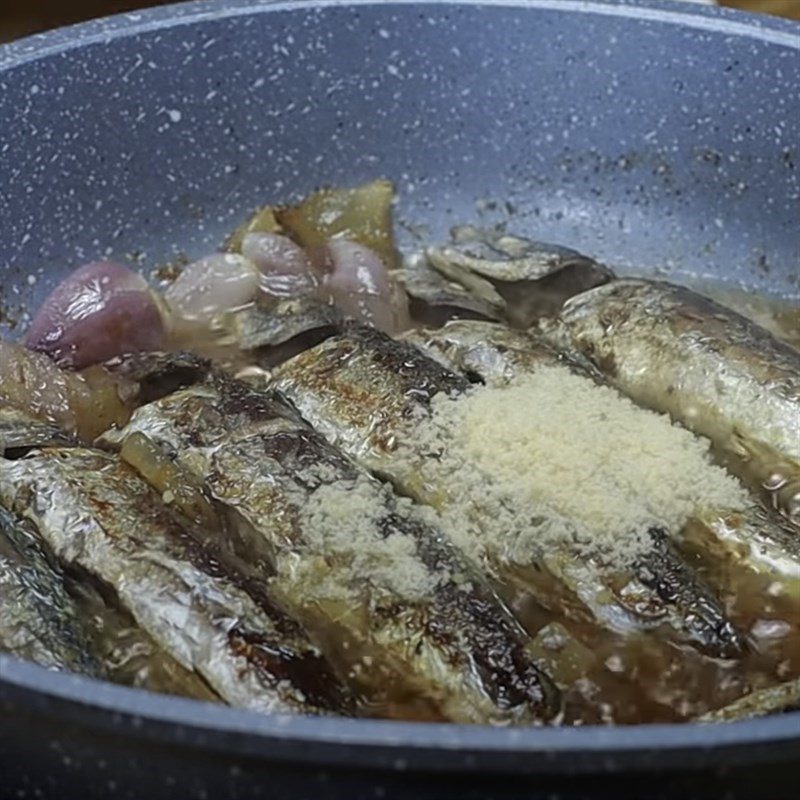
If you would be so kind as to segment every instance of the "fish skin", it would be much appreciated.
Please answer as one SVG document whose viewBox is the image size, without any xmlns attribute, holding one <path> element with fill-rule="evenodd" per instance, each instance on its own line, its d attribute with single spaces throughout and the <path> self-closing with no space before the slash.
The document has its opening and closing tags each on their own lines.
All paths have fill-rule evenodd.
<svg viewBox="0 0 800 800">
<path fill-rule="evenodd" d="M 412 280 L 411 290 L 419 299 L 471 310 L 470 306 L 477 300 L 490 311 L 482 313 L 484 317 L 505 319 L 516 327 L 528 327 L 541 316 L 556 313 L 568 298 L 614 279 L 614 274 L 609 268 L 574 250 L 557 245 L 536 241 L 492 230 L 463 226 L 453 229 L 451 245 L 429 248 L 424 252 L 429 266 L 450 282 L 461 285 L 473 297 L 466 304 L 460 298 L 461 292 L 446 292 L 434 281 Z M 443 303 L 448 294 L 452 295 L 452 302 Z"/>
<path fill-rule="evenodd" d="M 102 367 L 109 373 L 124 379 L 135 387 L 135 398 L 137 405 L 143 405 L 201 380 L 212 372 L 214 368 L 210 360 L 188 352 L 164 352 L 156 351 L 126 354 L 106 362 Z"/>
<path fill-rule="evenodd" d="M 572 298 L 565 305 L 556 323 L 542 326 L 547 336 L 564 347 L 571 347 L 590 359 L 616 387 L 641 405 L 667 414 L 694 432 L 712 440 L 719 461 L 762 496 L 795 526 L 800 528 L 800 352 L 737 313 L 684 287 L 643 279 L 620 279 Z"/>
<path fill-rule="evenodd" d="M 417 501 L 437 506 L 446 501 L 447 491 L 421 484 L 414 464 L 393 455 L 404 424 L 425 411 L 430 400 L 438 391 L 459 395 L 471 385 L 465 376 L 498 386 L 537 366 L 562 364 L 574 371 L 582 370 L 584 363 L 563 361 L 548 345 L 534 342 L 528 335 L 490 322 L 458 321 L 432 332 L 410 332 L 401 343 L 365 328 L 352 328 L 341 337 L 331 339 L 275 371 L 275 385 L 313 426 L 374 472 L 384 476 Z M 629 570 L 573 558 L 568 552 L 541 554 L 541 563 L 523 567 L 506 563 L 498 552 L 488 568 L 522 591 L 532 591 L 539 601 L 554 611 L 625 634 L 666 624 L 681 640 L 688 640 L 700 650 L 728 658 L 741 653 L 745 646 L 743 638 L 727 618 L 712 592 L 697 579 L 662 531 L 652 530 L 653 549 Z M 609 586 L 628 586 L 627 598 Z M 603 378 L 590 368 L 587 374 L 600 382 Z M 554 580 L 543 580 L 542 567 Z M 491 531 L 491 522 L 483 512 L 484 521 Z"/>
<path fill-rule="evenodd" d="M 73 436 L 65 432 L 57 425 L 49 421 L 38 419 L 24 411 L 7 406 L 0 408 L 0 457 L 10 457 L 23 454 L 33 448 L 55 446 L 71 446 L 78 443 Z"/>
<path fill-rule="evenodd" d="M 125 444 L 133 435 L 145 435 L 202 484 L 216 503 L 246 521 L 238 546 L 239 562 L 264 566 L 254 571 L 254 579 L 274 572 L 270 587 L 287 611 L 302 622 L 370 704 L 395 707 L 400 716 L 408 714 L 465 722 L 530 723 L 545 721 L 558 712 L 557 690 L 525 651 L 527 637 L 477 571 L 434 530 L 310 428 L 282 401 L 233 381 L 217 380 L 185 390 L 137 411 L 128 427 L 113 437 L 125 456 Z M 431 575 L 447 574 L 418 598 L 404 597 L 377 573 L 353 574 L 335 550 L 326 559 L 315 559 L 299 519 L 304 504 L 319 488 L 357 480 L 365 481 L 380 510 L 380 533 L 410 539 L 415 557 Z M 347 590 L 345 601 L 332 595 L 314 599 L 304 585 L 324 586 L 328 581 Z M 372 666 L 363 669 L 364 655 Z"/>
<path fill-rule="evenodd" d="M 68 593 L 63 573 L 53 562 L 31 526 L 0 506 L 0 649 L 54 670 L 67 670 L 90 677 L 105 677 L 105 670 L 90 652 L 89 640 L 76 603 Z"/>
<path fill-rule="evenodd" d="M 184 668 L 197 672 L 225 701 L 235 706 L 275 713 L 317 713 L 328 710 L 347 711 L 349 702 L 318 652 L 297 627 L 275 609 L 268 610 L 253 599 L 219 563 L 214 552 L 201 546 L 165 509 L 158 495 L 118 458 L 102 452 L 77 448 L 47 450 L 36 456 L 13 462 L 0 462 L 0 500 L 32 523 L 62 563 L 88 574 L 115 593 L 118 603 Z"/>
<path fill-rule="evenodd" d="M 237 344 L 241 349 L 247 351 L 283 345 L 298 337 L 315 332 L 320 336 L 337 327 L 342 322 L 342 316 L 332 304 L 313 295 L 295 298 L 277 300 L 273 303 L 255 304 L 231 315 L 229 326 Z"/>
<path fill-rule="evenodd" d="M 696 719 L 699 723 L 727 723 L 774 714 L 785 713 L 800 710 L 800 677 L 796 679 L 771 687 L 754 691 L 731 704 L 720 709 L 705 713 Z"/>
</svg>

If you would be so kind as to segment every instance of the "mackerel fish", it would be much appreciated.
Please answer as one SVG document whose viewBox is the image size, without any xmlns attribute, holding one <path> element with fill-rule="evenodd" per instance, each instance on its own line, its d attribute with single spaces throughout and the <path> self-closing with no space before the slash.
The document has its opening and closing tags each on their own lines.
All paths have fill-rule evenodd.
<svg viewBox="0 0 800 800">
<path fill-rule="evenodd" d="M 31 524 L 65 566 L 85 574 L 114 594 L 117 602 L 181 666 L 200 675 L 223 700 L 234 706 L 275 713 L 348 712 L 350 700 L 318 651 L 307 640 L 300 629 L 267 602 L 257 602 L 221 564 L 212 548 L 203 546 L 173 518 L 156 493 L 116 456 L 91 449 L 52 449 L 15 461 L 0 461 L 0 502 Z"/>
<path fill-rule="evenodd" d="M 694 432 L 711 439 L 720 462 L 758 492 L 795 527 L 800 527 L 800 352 L 741 315 L 686 288 L 663 282 L 639 279 L 619 279 L 567 300 L 556 324 L 543 323 L 548 337 L 563 347 L 571 347 L 590 359 L 614 385 L 640 405 L 665 413 Z"/>
<path fill-rule="evenodd" d="M 32 526 L 0 506 L 0 650 L 56 670 L 66 670 L 93 677 L 105 677 L 105 672 L 101 664 L 90 652 L 89 638 L 76 603 L 67 590 L 64 575 L 46 551 Z"/>
</svg>

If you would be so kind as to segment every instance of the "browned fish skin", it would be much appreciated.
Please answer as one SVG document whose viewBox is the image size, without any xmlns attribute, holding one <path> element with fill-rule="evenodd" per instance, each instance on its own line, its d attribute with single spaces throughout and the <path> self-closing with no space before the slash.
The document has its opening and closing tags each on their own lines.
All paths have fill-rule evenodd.
<svg viewBox="0 0 800 800">
<path fill-rule="evenodd" d="M 408 334 L 408 340 L 427 342 L 429 352 L 437 351 L 440 362 L 430 359 L 408 341 L 397 342 L 369 328 L 355 327 L 303 354 L 277 370 L 275 384 L 320 432 L 370 469 L 396 483 L 401 491 L 435 507 L 442 497 L 442 488 L 422 485 L 414 467 L 393 455 L 405 424 L 423 414 L 432 397 L 439 392 L 457 395 L 467 391 L 470 381 L 441 364 L 457 365 L 474 378 L 488 383 L 505 381 L 510 370 L 563 363 L 554 351 L 522 334 L 491 323 L 457 322 L 430 334 Z M 547 568 L 560 576 L 559 582 L 535 589 L 542 581 L 542 565 L 532 565 L 527 571 L 508 565 L 506 579 L 524 588 L 548 595 L 540 600 L 548 607 L 565 609 L 568 616 L 586 617 L 588 604 L 592 609 L 589 619 L 618 631 L 651 624 L 640 611 L 644 603 L 656 605 L 677 631 L 702 649 L 726 657 L 740 653 L 745 643 L 708 589 L 694 576 L 661 532 L 653 531 L 653 548 L 648 557 L 635 566 L 633 574 L 553 555 Z M 633 581 L 639 585 L 629 602 L 619 594 L 609 603 L 605 580 L 621 585 Z M 483 342 L 495 332 L 502 338 L 494 349 Z M 475 347 L 466 347 L 458 331 L 467 336 L 474 333 Z M 514 343 L 522 343 L 513 356 L 508 354 Z M 564 579 L 573 589 L 562 595 L 566 587 L 559 584 Z M 432 342 L 444 343 L 438 350 Z M 567 367 L 578 371 L 577 363 Z M 422 459 L 436 456 L 419 454 Z M 574 594 L 583 591 L 581 600 Z"/>
<path fill-rule="evenodd" d="M 301 630 L 275 608 L 256 603 L 208 547 L 201 546 L 165 509 L 159 497 L 120 459 L 101 452 L 76 448 L 50 451 L 15 462 L 0 461 L 0 500 L 32 522 L 62 563 L 88 574 L 114 592 L 120 605 L 179 663 L 201 675 L 231 705 L 278 713 L 295 712 L 348 711 L 349 700 L 317 651 L 304 637 Z"/>
<path fill-rule="evenodd" d="M 800 353 L 744 317 L 688 289 L 666 283 L 639 279 L 617 280 L 568 300 L 556 326 L 545 326 L 549 336 L 563 346 L 572 346 L 592 361 L 613 384 L 639 404 L 668 414 L 690 429 L 711 439 L 721 462 L 762 495 L 794 524 L 800 527 Z"/>
<path fill-rule="evenodd" d="M 140 463 L 149 456 L 129 453 L 130 443 L 144 437 L 201 485 L 230 518 L 243 522 L 229 536 L 235 559 L 255 580 L 268 578 L 271 592 L 311 632 L 324 651 L 377 707 L 395 707 L 397 713 L 472 722 L 536 722 L 548 719 L 557 711 L 557 692 L 524 649 L 527 638 L 492 591 L 442 537 L 405 504 L 397 504 L 389 490 L 365 474 L 275 398 L 234 381 L 217 379 L 172 395 L 139 410 L 127 428 L 111 438 L 122 444 L 122 454 Z M 408 596 L 378 569 L 349 567 L 347 555 L 332 544 L 322 554 L 303 512 L 317 492 L 341 488 L 363 492 L 369 504 L 364 513 L 377 510 L 378 539 L 405 540 L 421 570 L 435 581 L 432 586 Z M 405 561 L 385 567 L 397 571 Z"/>
</svg>

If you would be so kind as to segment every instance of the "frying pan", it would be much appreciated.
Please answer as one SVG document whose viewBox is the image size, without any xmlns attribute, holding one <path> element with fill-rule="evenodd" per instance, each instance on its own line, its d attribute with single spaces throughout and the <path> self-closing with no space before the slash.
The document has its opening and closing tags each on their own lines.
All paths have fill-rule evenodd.
<svg viewBox="0 0 800 800">
<path fill-rule="evenodd" d="M 197 256 L 212 247 L 253 207 L 270 200 L 298 198 L 322 183 L 347 185 L 385 174 L 399 186 L 398 229 L 404 243 L 443 237 L 456 221 L 508 222 L 511 230 L 576 247 L 621 269 L 669 275 L 671 279 L 714 278 L 797 300 L 800 294 L 800 27 L 791 23 L 674 2 L 610 2 L 606 0 L 488 0 L 478 3 L 262 2 L 229 0 L 188 4 L 110 18 L 24 40 L 0 49 L 0 258 L 3 325 L 13 327 L 70 268 L 97 256 L 128 258 L 147 271 L 180 255 Z M 558 798 L 787 797 L 795 788 L 800 755 L 800 714 L 790 714 L 730 725 L 518 730 L 338 719 L 274 718 L 106 685 L 0 657 L 0 797 L 382 798 Z"/>
</svg>

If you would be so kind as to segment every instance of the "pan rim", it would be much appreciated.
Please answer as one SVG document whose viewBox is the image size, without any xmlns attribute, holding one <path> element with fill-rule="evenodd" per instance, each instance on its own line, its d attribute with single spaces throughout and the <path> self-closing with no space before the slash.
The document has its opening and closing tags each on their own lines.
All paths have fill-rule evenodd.
<svg viewBox="0 0 800 800">
<path fill-rule="evenodd" d="M 502 7 L 556 12 L 594 14 L 683 26 L 734 37 L 752 38 L 770 44 L 800 50 L 798 24 L 790 20 L 753 14 L 721 7 L 685 3 L 678 0 L 428 0 L 424 2 L 417 0 L 194 0 L 190 2 L 170 4 L 140 11 L 113 15 L 28 36 L 0 46 L 0 74 L 31 61 L 100 43 L 108 43 L 116 39 L 211 20 L 295 10 L 317 10 L 378 5 L 422 5 Z"/>
<path fill-rule="evenodd" d="M 560 772 L 566 767 L 574 773 L 663 770 L 667 766 L 686 768 L 772 761 L 800 756 L 800 712 L 721 725 L 667 724 L 610 727 L 508 729 L 450 724 L 414 723 L 336 718 L 278 717 L 153 693 L 53 671 L 0 654 L 0 709 L 3 702 L 44 714 L 56 705 L 67 718 L 172 744 L 268 759 L 366 768 L 421 769 L 442 773 L 456 768 L 469 771 Z M 0 47 L 0 75 L 39 59 L 130 36 L 215 19 L 285 11 L 376 5 L 375 0 L 202 0 L 101 19 L 40 34 Z M 479 0 L 434 0 L 438 5 L 502 7 L 617 16 L 683 26 L 734 37 L 738 36 L 800 51 L 800 26 L 789 21 L 670 0 Z M 391 0 L 380 5 L 410 5 L 415 0 Z"/>
<path fill-rule="evenodd" d="M 0 654 L 0 710 L 4 702 L 34 714 L 54 715 L 85 726 L 177 746 L 269 760 L 377 769 L 446 771 L 457 769 L 479 772 L 556 773 L 567 767 L 576 774 L 663 770 L 669 768 L 691 769 L 786 761 L 800 757 L 800 712 L 720 724 L 650 724 L 619 726 L 500 728 L 449 723 L 405 722 L 326 717 L 272 715 L 111 684 L 101 680 L 52 671 L 38 665 Z"/>
</svg>

